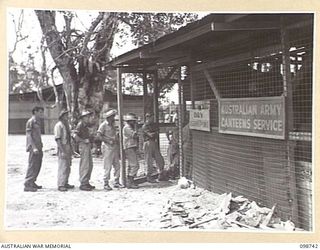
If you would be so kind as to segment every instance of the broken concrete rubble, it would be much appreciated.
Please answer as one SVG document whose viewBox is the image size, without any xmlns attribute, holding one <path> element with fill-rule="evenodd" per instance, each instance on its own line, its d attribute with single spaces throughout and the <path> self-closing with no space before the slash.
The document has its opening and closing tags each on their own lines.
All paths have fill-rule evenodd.
<svg viewBox="0 0 320 250">
<path fill-rule="evenodd" d="M 164 208 L 161 218 L 162 228 L 171 229 L 169 228 L 180 229 L 197 229 L 220 230 L 261 230 L 284 231 L 295 231 L 295 226 L 292 221 L 282 222 L 275 212 L 276 204 L 271 209 L 266 207 L 259 206 L 255 201 L 251 201 L 243 196 L 232 197 L 232 193 L 226 193 L 217 195 L 203 189 L 194 187 L 186 189 L 177 189 L 172 198 L 168 202 Z"/>
</svg>

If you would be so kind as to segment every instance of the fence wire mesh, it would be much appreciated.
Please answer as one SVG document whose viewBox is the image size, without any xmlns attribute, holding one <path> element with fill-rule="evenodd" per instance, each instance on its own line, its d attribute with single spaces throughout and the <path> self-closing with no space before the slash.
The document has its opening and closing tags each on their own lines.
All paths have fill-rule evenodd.
<svg viewBox="0 0 320 250">
<path fill-rule="evenodd" d="M 220 47 L 213 47 L 209 53 L 197 54 L 203 58 L 199 63 L 214 61 L 203 69 L 198 64 L 189 66 L 184 69 L 185 79 L 182 80 L 182 106 L 175 105 L 173 110 L 182 120 L 179 126 L 182 137 L 179 149 L 183 156 L 180 166 L 182 174 L 193 180 L 195 184 L 218 193 L 232 192 L 236 195 L 243 195 L 265 206 L 271 207 L 276 204 L 276 213 L 284 220 L 292 220 L 297 226 L 312 231 L 312 122 L 313 42 L 313 24 L 302 26 L 293 26 L 287 29 L 287 43 L 285 48 L 288 53 L 283 52 L 282 35 L 281 30 L 268 30 L 235 32 L 231 35 L 226 35 L 224 42 Z M 286 121 L 288 130 L 284 139 L 277 139 L 236 134 L 224 134 L 219 132 L 219 98 L 270 98 L 282 96 L 286 98 L 286 115 L 292 110 L 292 114 Z M 165 161 L 165 169 L 169 166 L 168 152 L 169 142 L 165 133 L 168 128 L 174 127 L 172 109 L 167 112 L 160 109 L 160 130 L 159 143 L 160 151 Z M 188 123 L 190 109 L 209 110 L 211 131 L 207 132 L 191 129 Z M 147 171 L 143 156 L 142 138 L 140 138 L 140 167 L 139 176 L 145 175 Z M 215 84 L 219 96 L 215 96 L 211 83 Z M 292 92 L 288 91 L 288 83 L 292 88 Z M 290 63 L 287 69 L 285 63 Z"/>
<path fill-rule="evenodd" d="M 245 195 L 262 204 L 270 207 L 277 203 L 277 213 L 284 219 L 292 219 L 297 226 L 312 231 L 312 99 L 313 25 L 298 27 L 288 29 L 288 44 L 290 68 L 290 83 L 292 87 L 292 93 L 287 93 L 284 84 L 284 61 L 281 43 L 281 30 L 273 31 L 254 32 L 245 39 L 225 45 L 224 49 L 214 51 L 215 67 L 208 68 L 204 70 L 197 67 L 189 69 L 188 79 L 184 82 L 185 98 L 188 102 L 187 109 L 190 109 L 191 94 L 193 95 L 194 109 L 210 109 L 210 133 L 195 130 L 191 130 L 193 146 L 183 154 L 192 156 L 192 178 L 196 184 L 220 193 L 233 192 L 238 195 Z M 222 134 L 218 132 L 219 120 L 219 102 L 211 87 L 205 70 L 209 73 L 209 77 L 214 83 L 221 98 L 251 98 L 285 96 L 292 95 L 292 101 L 286 104 L 291 107 L 293 112 L 292 119 L 287 121 L 289 125 L 288 138 L 284 140 L 247 136 Z M 191 80 L 193 93 L 191 93 Z"/>
</svg>

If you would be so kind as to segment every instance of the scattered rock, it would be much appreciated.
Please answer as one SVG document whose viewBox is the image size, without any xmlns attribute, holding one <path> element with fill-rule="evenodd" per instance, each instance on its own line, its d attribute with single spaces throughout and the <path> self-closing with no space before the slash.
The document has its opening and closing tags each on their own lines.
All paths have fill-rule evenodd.
<svg viewBox="0 0 320 250">
<path fill-rule="evenodd" d="M 263 225 L 261 226 L 268 226 L 269 223 L 274 212 L 276 205 L 276 203 L 268 213 L 264 220 L 263 220 L 261 224 Z M 261 213 L 261 210 L 260 211 Z"/>
<path fill-rule="evenodd" d="M 187 178 L 183 177 L 181 177 L 178 181 L 178 186 L 183 189 L 189 188 L 191 184 L 191 180 L 190 182 Z"/>
<path fill-rule="evenodd" d="M 289 220 L 285 222 L 284 225 L 284 229 L 287 231 L 294 231 L 295 230 L 295 226 L 294 223 Z"/>
<path fill-rule="evenodd" d="M 232 230 L 244 228 L 254 230 L 282 230 L 291 231 L 295 230 L 295 225 L 290 221 L 282 222 L 280 218 L 275 217 L 275 212 L 276 204 L 270 209 L 265 207 L 261 207 L 254 201 L 250 201 L 242 196 L 232 197 L 232 193 L 225 193 L 218 196 L 214 199 L 205 192 L 202 192 L 196 189 L 187 189 L 191 192 L 176 189 L 177 194 L 171 199 L 167 201 L 160 221 L 162 225 L 161 228 L 184 228 L 186 227 L 194 229 L 232 229 Z M 185 187 L 186 182 L 181 177 L 181 183 L 177 185 L 181 188 L 181 185 Z"/>
</svg>

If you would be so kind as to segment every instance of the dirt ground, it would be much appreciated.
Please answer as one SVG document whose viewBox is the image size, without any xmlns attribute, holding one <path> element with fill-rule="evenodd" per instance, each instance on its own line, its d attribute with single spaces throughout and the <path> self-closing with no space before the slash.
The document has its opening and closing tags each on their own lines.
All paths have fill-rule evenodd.
<svg viewBox="0 0 320 250">
<path fill-rule="evenodd" d="M 44 188 L 35 193 L 22 191 L 27 164 L 28 154 L 25 150 L 25 136 L 21 135 L 11 135 L 8 137 L 7 158 L 6 197 L 5 226 L 9 229 L 146 229 L 161 229 L 161 216 L 164 211 L 165 206 L 172 197 L 183 196 L 186 190 L 181 190 L 177 185 L 177 181 L 167 181 L 154 184 L 146 183 L 140 184 L 140 188 L 136 190 L 124 189 L 117 189 L 107 192 L 103 190 L 103 162 L 102 158 L 94 158 L 94 167 L 91 179 L 91 183 L 97 187 L 93 192 L 87 192 L 79 190 L 78 172 L 79 168 L 79 158 L 74 158 L 72 164 L 72 168 L 69 180 L 69 184 L 74 184 L 76 188 L 67 192 L 57 192 L 57 158 L 54 154 L 56 145 L 52 135 L 44 135 L 42 138 L 44 146 L 44 155 L 42 167 L 37 182 L 38 185 L 42 185 Z"/>
<path fill-rule="evenodd" d="M 55 152 L 55 142 L 52 135 L 43 135 L 44 149 L 44 155 L 42 168 L 36 183 L 44 188 L 35 193 L 23 191 L 24 178 L 27 166 L 27 161 L 28 155 L 25 151 L 25 137 L 22 135 L 10 135 L 8 139 L 6 191 L 6 206 L 5 221 L 6 227 L 11 229 L 26 228 L 34 229 L 47 228 L 68 229 L 75 228 L 124 229 L 122 228 L 132 229 L 134 228 L 145 229 L 159 228 L 160 214 L 168 198 L 169 193 L 176 189 L 175 182 L 163 182 L 156 184 L 144 183 L 139 190 L 117 189 L 109 192 L 103 191 L 103 163 L 102 158 L 94 158 L 94 167 L 91 180 L 91 183 L 96 186 L 96 190 L 89 192 L 82 191 L 78 189 L 79 184 L 78 180 L 79 158 L 73 158 L 71 174 L 68 183 L 76 185 L 76 188 L 67 192 L 57 192 L 57 157 L 52 154 Z"/>
<path fill-rule="evenodd" d="M 88 192 L 79 190 L 79 158 L 74 158 L 73 161 L 69 183 L 76 185 L 75 189 L 65 192 L 58 192 L 57 187 L 57 165 L 56 146 L 52 135 L 44 135 L 42 139 L 44 144 L 44 155 L 42 167 L 37 181 L 37 185 L 42 185 L 44 188 L 35 193 L 22 191 L 27 164 L 28 154 L 25 150 L 25 135 L 12 135 L 8 137 L 7 158 L 5 226 L 9 230 L 28 229 L 38 230 L 51 229 L 63 229 L 70 230 L 74 229 L 117 230 L 132 230 L 136 229 L 143 230 L 188 230 L 192 228 L 218 231 L 225 230 L 281 230 L 291 231 L 295 229 L 289 221 L 283 223 L 278 218 L 274 219 L 272 228 L 259 226 L 270 214 L 270 209 L 260 207 L 253 201 L 249 201 L 243 197 L 231 197 L 232 193 L 219 195 L 194 186 L 193 183 L 188 189 L 181 189 L 176 181 L 167 181 L 153 184 L 149 183 L 140 184 L 140 189 L 115 189 L 111 191 L 103 191 L 103 158 L 94 158 L 94 167 L 90 183 L 97 187 L 94 191 Z M 231 211 L 231 198 L 236 205 L 236 210 Z"/>
</svg>

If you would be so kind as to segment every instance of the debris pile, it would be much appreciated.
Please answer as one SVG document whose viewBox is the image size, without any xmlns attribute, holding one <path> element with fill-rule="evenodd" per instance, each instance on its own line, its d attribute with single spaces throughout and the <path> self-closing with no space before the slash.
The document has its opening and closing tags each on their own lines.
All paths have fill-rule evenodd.
<svg viewBox="0 0 320 250">
<path fill-rule="evenodd" d="M 205 229 L 228 230 L 237 230 L 241 229 L 258 230 L 270 230 L 291 231 L 295 230 L 295 225 L 289 220 L 283 223 L 276 213 L 276 204 L 271 208 L 261 207 L 254 201 L 250 201 L 242 196 L 232 197 L 232 193 L 219 195 L 214 194 L 208 191 L 197 188 L 177 189 L 173 196 L 164 207 L 164 211 L 161 216 L 161 228 L 166 229 Z"/>
<path fill-rule="evenodd" d="M 189 188 L 191 184 L 191 180 L 190 182 L 187 178 L 183 177 L 179 179 L 178 182 L 178 186 L 183 189 Z"/>
</svg>

